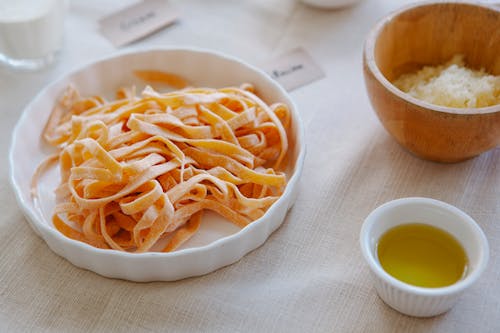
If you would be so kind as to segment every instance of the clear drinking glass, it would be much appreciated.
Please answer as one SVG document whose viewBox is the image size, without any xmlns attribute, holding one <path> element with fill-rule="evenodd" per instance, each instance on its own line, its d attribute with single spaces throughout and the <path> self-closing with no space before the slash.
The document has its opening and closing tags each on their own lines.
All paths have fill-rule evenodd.
<svg viewBox="0 0 500 333">
<path fill-rule="evenodd" d="M 57 57 L 63 43 L 63 32 L 65 5 L 65 0 L 0 0 L 0 63 L 12 69 L 27 70 L 36 70 L 45 67 L 53 62 Z"/>
</svg>

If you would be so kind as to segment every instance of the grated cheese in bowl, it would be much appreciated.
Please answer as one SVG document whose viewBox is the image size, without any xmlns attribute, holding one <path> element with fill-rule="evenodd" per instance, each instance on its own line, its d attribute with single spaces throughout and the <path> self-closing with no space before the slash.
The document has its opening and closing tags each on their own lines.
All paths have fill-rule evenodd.
<svg viewBox="0 0 500 333">
<path fill-rule="evenodd" d="M 466 68 L 463 55 L 456 55 L 444 65 L 436 66 L 426 66 L 415 73 L 404 74 L 392 83 L 401 90 L 418 99 L 437 105 L 460 108 L 476 108 L 492 106 L 496 104 L 500 104 L 500 76 L 490 75 L 482 69 L 478 71 Z"/>
</svg>

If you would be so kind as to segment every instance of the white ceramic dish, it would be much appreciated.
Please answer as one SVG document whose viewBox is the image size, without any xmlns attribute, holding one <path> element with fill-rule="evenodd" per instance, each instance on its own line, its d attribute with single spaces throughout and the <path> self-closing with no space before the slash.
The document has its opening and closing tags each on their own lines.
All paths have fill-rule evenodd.
<svg viewBox="0 0 500 333">
<path fill-rule="evenodd" d="M 297 194 L 297 185 L 301 172 L 305 154 L 305 149 L 303 128 L 295 105 L 287 93 L 265 73 L 239 60 L 216 52 L 186 48 L 157 48 L 118 54 L 87 65 L 57 80 L 42 90 L 26 108 L 14 130 L 9 157 L 11 182 L 16 194 L 18 202 L 34 231 L 43 238 L 52 250 L 75 265 L 108 277 L 137 281 L 167 281 L 205 274 L 235 262 L 246 254 L 264 243 L 268 236 L 281 225 Z M 215 214 L 209 216 L 198 233 L 178 251 L 171 253 L 149 253 L 135 254 L 95 248 L 83 243 L 66 238 L 53 227 L 51 220 L 55 199 L 53 191 L 59 181 L 57 170 L 53 169 L 41 179 L 39 189 L 40 201 L 35 204 L 30 196 L 30 180 L 37 165 L 51 152 L 51 148 L 43 143 L 40 136 L 55 100 L 68 84 L 73 83 L 84 96 L 91 94 L 112 94 L 117 87 L 142 84 L 133 77 L 133 69 L 156 69 L 175 73 L 186 78 L 195 86 L 219 87 L 237 85 L 246 82 L 254 84 L 260 97 L 269 103 L 281 101 L 290 106 L 292 114 L 290 161 L 287 171 L 288 182 L 285 192 L 279 200 L 273 204 L 263 217 L 240 229 Z"/>
<path fill-rule="evenodd" d="M 411 316 L 424 317 L 434 316 L 448 311 L 457 301 L 461 294 L 475 283 L 486 267 L 489 256 L 489 249 L 486 237 L 475 221 L 469 216 L 454 206 L 437 200 L 426 198 L 404 198 L 388 202 L 375 209 L 364 221 L 360 235 L 360 244 L 363 255 L 368 264 L 375 279 L 375 287 L 379 295 L 385 303 L 398 311 Z M 463 246 L 468 258 L 468 267 L 467 272 L 463 278 L 450 286 L 437 288 L 426 288 L 414 286 L 398 280 L 387 273 L 380 264 L 377 254 L 377 243 L 381 236 L 390 229 L 398 225 L 417 222 L 428 224 L 443 229 L 455 237 Z"/>
<path fill-rule="evenodd" d="M 319 8 L 325 9 L 329 9 L 342 8 L 354 5 L 361 1 L 362 0 L 302 0 L 302 2 L 308 5 Z"/>
</svg>

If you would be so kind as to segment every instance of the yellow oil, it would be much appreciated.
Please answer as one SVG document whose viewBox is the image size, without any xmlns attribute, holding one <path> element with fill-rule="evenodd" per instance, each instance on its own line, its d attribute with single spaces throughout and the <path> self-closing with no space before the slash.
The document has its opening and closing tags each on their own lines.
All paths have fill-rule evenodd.
<svg viewBox="0 0 500 333">
<path fill-rule="evenodd" d="M 447 232 L 432 226 L 420 223 L 409 223 L 392 228 L 382 235 L 377 246 L 377 252 L 380 263 L 385 271 L 397 279 L 409 284 L 416 286 L 434 288 L 448 286 L 455 283 L 463 277 L 467 271 L 468 259 L 462 246 L 454 237 Z"/>
</svg>

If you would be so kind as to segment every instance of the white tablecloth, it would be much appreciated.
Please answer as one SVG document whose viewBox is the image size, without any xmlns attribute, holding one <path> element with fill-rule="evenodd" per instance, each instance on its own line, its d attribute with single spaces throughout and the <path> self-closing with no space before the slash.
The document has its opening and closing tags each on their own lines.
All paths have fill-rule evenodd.
<svg viewBox="0 0 500 333">
<path fill-rule="evenodd" d="M 293 0 L 200 0 L 170 1 L 181 11 L 180 22 L 129 47 L 161 45 L 189 45 L 220 50 L 258 65 L 296 46 L 304 46 L 326 72 L 326 78 L 292 92 L 305 124 L 308 149 L 298 200 L 282 226 L 263 245 L 236 263 L 205 276 L 169 283 L 137 283 L 108 279 L 78 268 L 54 254 L 30 228 L 17 205 L 8 182 L 7 154 L 12 129 L 25 106 L 44 85 L 74 67 L 115 52 L 115 48 L 99 34 L 97 20 L 131 1 L 71 1 L 66 23 L 64 48 L 59 62 L 49 69 L 36 73 L 15 73 L 0 71 L 0 332 L 87 332 L 92 331 L 143 332 L 158 331 L 181 332 L 412 332 L 500 332 L 500 152 L 498 148 L 466 162 L 448 165 L 420 160 L 403 150 L 383 129 L 372 110 L 367 97 L 362 76 L 361 58 L 363 39 L 375 21 L 407 1 L 395 0 L 366 0 L 354 7 L 336 11 L 325 11 L 309 8 Z M 491 248 L 489 265 L 479 282 L 470 289 L 449 313 L 430 319 L 417 319 L 402 315 L 388 307 L 377 297 L 369 273 L 359 250 L 358 235 L 363 220 L 372 209 L 389 200 L 409 196 L 432 197 L 455 205 L 474 217 L 487 235 Z"/>
</svg>

